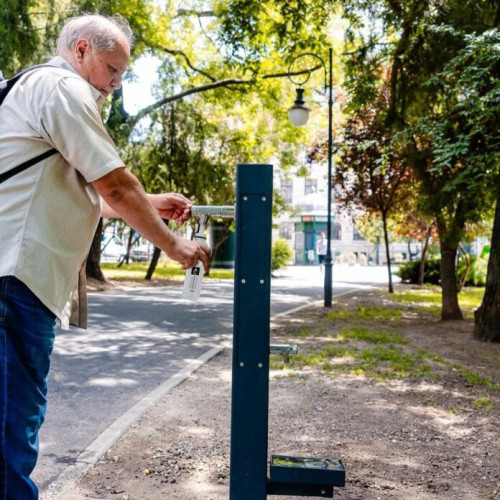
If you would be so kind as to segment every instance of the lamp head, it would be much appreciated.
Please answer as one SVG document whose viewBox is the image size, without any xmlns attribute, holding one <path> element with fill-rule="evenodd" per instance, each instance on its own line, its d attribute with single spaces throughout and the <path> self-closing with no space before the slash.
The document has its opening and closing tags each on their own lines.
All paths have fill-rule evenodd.
<svg viewBox="0 0 500 500">
<path fill-rule="evenodd" d="M 309 113 L 311 110 L 305 103 L 303 99 L 303 95 L 304 89 L 300 88 L 296 88 L 297 95 L 296 100 L 293 106 L 289 108 L 288 113 L 290 122 L 295 126 L 300 127 L 306 125 L 309 117 Z"/>
</svg>

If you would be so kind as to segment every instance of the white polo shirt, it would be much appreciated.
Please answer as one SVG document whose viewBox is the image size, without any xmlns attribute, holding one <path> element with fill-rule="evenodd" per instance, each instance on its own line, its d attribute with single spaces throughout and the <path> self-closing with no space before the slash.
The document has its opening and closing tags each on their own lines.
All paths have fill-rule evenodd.
<svg viewBox="0 0 500 500">
<path fill-rule="evenodd" d="M 78 272 L 88 253 L 100 214 L 100 198 L 91 183 L 124 164 L 104 127 L 100 113 L 102 98 L 100 93 L 80 76 L 64 58 L 56 57 L 48 63 L 56 67 L 44 67 L 28 73 L 17 82 L 0 107 L 0 174 L 54 147 L 59 152 L 0 184 L 0 276 L 13 275 L 26 284 L 30 289 L 61 321 L 63 328 L 67 326 L 68 318 L 66 306 L 76 283 Z"/>
</svg>

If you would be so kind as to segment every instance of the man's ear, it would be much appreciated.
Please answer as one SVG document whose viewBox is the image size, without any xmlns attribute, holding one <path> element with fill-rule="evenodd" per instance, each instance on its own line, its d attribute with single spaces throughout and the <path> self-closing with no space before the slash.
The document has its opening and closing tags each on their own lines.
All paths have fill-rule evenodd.
<svg viewBox="0 0 500 500">
<path fill-rule="evenodd" d="M 77 62 L 82 62 L 84 57 L 84 54 L 90 50 L 90 45 L 87 39 L 83 38 L 78 40 L 77 40 L 74 51 Z"/>
</svg>

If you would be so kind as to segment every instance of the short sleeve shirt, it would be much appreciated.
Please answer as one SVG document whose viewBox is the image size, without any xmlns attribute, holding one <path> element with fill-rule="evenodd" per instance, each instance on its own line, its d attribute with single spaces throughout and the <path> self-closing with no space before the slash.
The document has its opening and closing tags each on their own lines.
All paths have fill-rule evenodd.
<svg viewBox="0 0 500 500">
<path fill-rule="evenodd" d="M 49 62 L 52 67 L 45 67 L 29 72 L 18 81 L 0 107 L 0 174 L 52 148 L 59 152 L 0 184 L 0 276 L 12 275 L 23 281 L 48 309 L 60 319 L 64 327 L 67 323 L 66 307 L 77 279 L 78 271 L 87 256 L 100 215 L 100 198 L 91 183 L 124 164 L 105 128 L 101 116 L 102 95 L 79 75 L 65 59 L 57 57 Z"/>
<path fill-rule="evenodd" d="M 317 241 L 317 251 L 318 255 L 326 255 L 327 251 L 327 241 L 325 240 L 321 240 L 321 239 Z"/>
</svg>

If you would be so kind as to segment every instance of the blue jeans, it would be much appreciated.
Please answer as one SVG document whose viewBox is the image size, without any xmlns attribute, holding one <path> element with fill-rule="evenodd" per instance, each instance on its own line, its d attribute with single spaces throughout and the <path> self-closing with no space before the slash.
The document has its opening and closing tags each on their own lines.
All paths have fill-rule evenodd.
<svg viewBox="0 0 500 500">
<path fill-rule="evenodd" d="M 39 449 L 38 432 L 45 416 L 46 408 L 47 378 L 55 334 L 55 317 L 21 281 L 11 276 L 0 277 L 0 500 L 38 500 L 38 490 L 30 476 L 36 464 Z"/>
</svg>

